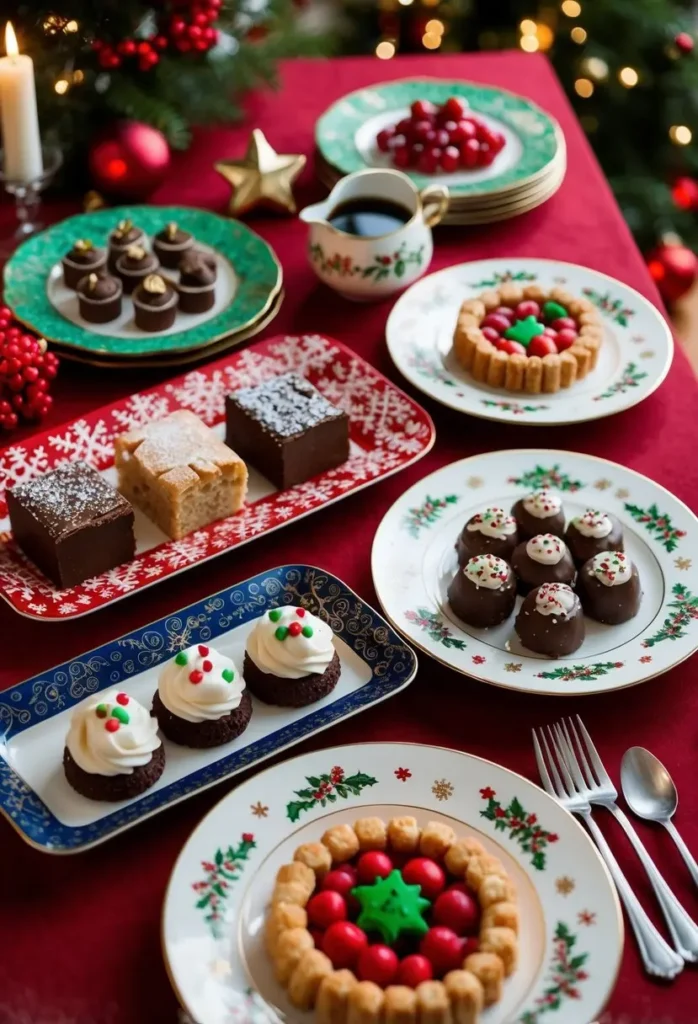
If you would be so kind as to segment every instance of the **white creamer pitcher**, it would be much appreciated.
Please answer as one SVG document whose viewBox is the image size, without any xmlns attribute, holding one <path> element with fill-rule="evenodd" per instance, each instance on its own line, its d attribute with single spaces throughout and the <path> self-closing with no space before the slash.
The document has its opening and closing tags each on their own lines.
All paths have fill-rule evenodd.
<svg viewBox="0 0 698 1024">
<path fill-rule="evenodd" d="M 399 171 L 390 169 L 367 169 L 350 174 L 338 182 L 326 200 L 303 209 L 298 215 L 310 225 L 308 248 L 309 260 L 319 278 L 326 284 L 348 298 L 359 301 L 382 299 L 409 286 L 427 271 L 433 255 L 432 227 L 441 220 L 448 206 L 448 190 L 445 186 L 431 185 L 419 191 L 408 176 Z M 376 236 L 347 233 L 328 222 L 339 205 L 362 198 L 386 200 L 405 209 L 407 219 L 390 232 Z"/>
</svg>

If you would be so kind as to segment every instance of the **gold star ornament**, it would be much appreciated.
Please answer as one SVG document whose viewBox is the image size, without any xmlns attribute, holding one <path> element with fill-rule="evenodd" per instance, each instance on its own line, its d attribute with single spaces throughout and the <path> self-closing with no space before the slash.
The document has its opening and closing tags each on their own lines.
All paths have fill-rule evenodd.
<svg viewBox="0 0 698 1024">
<path fill-rule="evenodd" d="M 297 154 L 291 155 L 279 154 L 273 149 L 260 129 L 253 129 L 245 155 L 242 159 L 217 161 L 214 165 L 215 170 L 225 178 L 233 188 L 228 210 L 231 215 L 240 216 L 257 207 L 263 207 L 295 213 L 296 205 L 291 186 L 306 164 L 306 156 Z"/>
</svg>

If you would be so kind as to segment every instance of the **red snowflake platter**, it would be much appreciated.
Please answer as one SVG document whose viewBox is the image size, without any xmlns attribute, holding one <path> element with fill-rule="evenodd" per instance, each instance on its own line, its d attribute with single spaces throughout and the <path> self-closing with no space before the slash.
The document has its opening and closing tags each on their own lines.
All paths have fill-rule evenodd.
<svg viewBox="0 0 698 1024">
<path fill-rule="evenodd" d="M 426 412 L 380 373 L 340 342 L 318 335 L 275 337 L 155 387 L 94 411 L 72 422 L 36 435 L 22 444 L 8 446 L 0 454 L 0 596 L 20 614 L 43 621 L 70 619 L 85 615 L 290 523 L 402 469 L 424 456 L 435 442 L 434 425 Z M 351 457 L 342 465 L 288 490 L 274 493 L 270 484 L 259 477 L 251 483 L 248 504 L 236 515 L 213 523 L 178 541 L 162 540 L 153 526 L 137 515 L 136 536 L 138 553 L 134 560 L 68 590 L 58 591 L 19 551 L 9 530 L 5 489 L 64 463 L 83 459 L 113 480 L 114 440 L 120 433 L 178 409 L 189 409 L 211 427 L 224 423 L 224 397 L 233 390 L 258 384 L 291 369 L 303 375 L 350 417 Z"/>
</svg>

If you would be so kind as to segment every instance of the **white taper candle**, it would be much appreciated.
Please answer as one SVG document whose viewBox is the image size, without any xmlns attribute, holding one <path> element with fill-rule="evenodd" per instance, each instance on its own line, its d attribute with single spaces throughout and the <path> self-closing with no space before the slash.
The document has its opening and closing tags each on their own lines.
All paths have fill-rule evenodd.
<svg viewBox="0 0 698 1024">
<path fill-rule="evenodd" d="M 3 175 L 9 180 L 28 183 L 40 177 L 43 171 L 42 155 L 35 87 L 33 62 L 29 56 L 20 54 L 12 24 L 8 21 L 5 32 L 6 56 L 0 59 L 0 121 L 2 128 L 2 144 L 4 152 Z"/>
</svg>

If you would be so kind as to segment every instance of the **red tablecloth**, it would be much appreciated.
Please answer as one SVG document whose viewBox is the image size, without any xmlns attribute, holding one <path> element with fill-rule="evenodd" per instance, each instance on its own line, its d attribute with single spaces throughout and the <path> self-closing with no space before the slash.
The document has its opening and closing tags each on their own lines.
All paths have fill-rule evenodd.
<svg viewBox="0 0 698 1024">
<path fill-rule="evenodd" d="M 177 1006 L 160 957 L 160 911 L 168 876 L 180 847 L 205 812 L 231 787 L 224 783 L 88 853 L 57 859 L 29 849 L 4 821 L 0 825 L 0 1023 L 131 1024 L 174 1021 Z M 431 454 L 408 471 L 318 514 L 311 525 L 299 523 L 80 622 L 39 626 L 0 606 L 0 689 L 265 568 L 300 558 L 328 568 L 373 603 L 369 556 L 373 535 L 385 510 L 412 483 L 442 465 L 479 451 L 522 446 L 562 447 L 605 456 L 649 475 L 695 508 L 698 503 L 695 413 L 698 387 L 680 350 L 663 388 L 639 407 L 609 420 L 568 428 L 498 426 L 467 418 L 425 401 L 437 425 L 438 440 Z M 314 121 L 326 105 L 348 91 L 386 79 L 419 74 L 469 78 L 525 93 L 560 120 L 568 143 L 568 170 L 563 188 L 545 206 L 515 221 L 479 228 L 439 230 L 433 269 L 466 260 L 506 255 L 549 257 L 578 262 L 621 278 L 658 304 L 657 294 L 581 130 L 545 58 L 517 53 L 401 59 L 384 62 L 362 57 L 331 62 L 291 61 L 282 68 L 282 90 L 253 97 L 248 126 L 200 133 L 190 153 L 176 156 L 170 178 L 153 199 L 224 209 L 228 188 L 211 167 L 216 159 L 242 153 L 250 125 L 260 125 L 278 151 L 312 153 Z M 615 776 L 623 751 L 633 743 L 650 747 L 672 771 L 684 801 L 676 822 L 698 852 L 698 817 L 695 813 L 696 727 L 698 704 L 693 660 L 643 687 L 573 702 L 518 694 L 477 684 L 422 657 L 417 681 L 402 695 L 326 732 L 312 746 L 380 739 L 414 741 L 452 746 L 489 758 L 535 779 L 529 727 L 580 708 Z M 264 218 L 252 224 L 274 246 L 283 264 L 287 298 L 277 321 L 266 332 L 318 330 L 343 340 L 404 387 L 387 355 L 382 334 L 390 304 L 359 306 L 345 303 L 319 286 L 304 257 L 306 227 L 297 220 Z M 623 967 L 609 1010 L 638 1022 L 662 1019 L 687 1022 L 695 1004 L 696 986 L 690 968 L 672 987 L 654 985 L 642 972 L 632 937 L 628 937 Z M 160 379 L 152 375 L 79 369 L 66 363 L 57 388 L 52 422 L 62 421 Z M 668 837 L 643 824 L 639 829 L 691 912 L 698 918 L 698 898 Z M 613 846 L 646 905 L 653 906 L 645 879 L 621 832 L 612 828 Z M 301 205 L 322 194 L 312 178 L 312 158 L 297 191 Z"/>
</svg>

